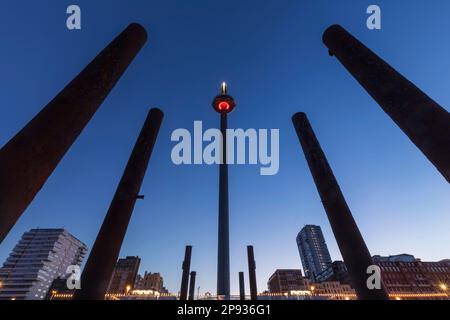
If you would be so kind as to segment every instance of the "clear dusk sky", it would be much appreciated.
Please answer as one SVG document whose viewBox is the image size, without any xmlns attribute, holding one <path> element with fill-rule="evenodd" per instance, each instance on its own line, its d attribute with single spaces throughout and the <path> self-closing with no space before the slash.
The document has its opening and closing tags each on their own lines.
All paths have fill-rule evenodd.
<svg viewBox="0 0 450 320">
<path fill-rule="evenodd" d="M 265 290 L 269 276 L 278 268 L 302 268 L 295 240 L 297 233 L 306 223 L 322 226 L 333 260 L 342 259 L 292 125 L 291 116 L 300 110 L 307 113 L 350 206 L 371 253 L 381 255 L 411 253 L 424 260 L 435 261 L 450 257 L 450 189 L 443 177 L 348 73 L 336 59 L 329 57 L 321 39 L 323 31 L 333 23 L 341 24 L 447 109 L 450 102 L 449 18 L 450 2 L 443 0 L 426 1 L 408 0 L 386 1 L 217 0 L 97 1 L 18 0 L 0 2 L 0 35 L 2 42 L 0 53 L 0 145 L 4 145 L 72 79 L 104 47 L 131 22 L 140 22 L 149 32 L 149 41 L 0 247 L 0 262 L 4 261 L 22 234 L 31 228 L 63 227 L 91 247 L 98 232 L 148 109 L 158 105 L 166 114 L 141 192 L 147 198 L 137 203 L 120 256 L 137 255 L 142 258 L 141 271 L 161 272 L 168 290 L 175 293 L 179 291 L 184 245 L 194 245 L 192 269 L 198 272 L 200 292 L 216 292 L 218 177 L 217 166 L 176 166 L 172 164 L 170 134 L 177 128 L 193 129 L 194 120 L 202 120 L 205 128 L 219 127 L 219 116 L 212 110 L 211 101 L 218 92 L 220 81 L 226 81 L 239 106 L 229 117 L 230 128 L 280 128 L 280 170 L 277 176 L 259 176 L 259 166 L 230 167 L 230 212 L 232 293 L 238 293 L 238 271 L 248 272 L 246 250 L 248 243 L 255 246 L 259 292 Z M 82 12 L 82 31 L 69 31 L 66 27 L 66 7 L 71 4 L 80 5 Z M 382 9 L 382 31 L 369 31 L 366 27 L 366 7 L 377 3 Z"/>
</svg>

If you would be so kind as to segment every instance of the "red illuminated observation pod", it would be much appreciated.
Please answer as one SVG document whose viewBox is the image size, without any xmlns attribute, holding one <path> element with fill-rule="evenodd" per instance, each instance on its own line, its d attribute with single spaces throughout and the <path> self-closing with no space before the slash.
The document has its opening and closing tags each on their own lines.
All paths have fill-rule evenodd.
<svg viewBox="0 0 450 320">
<path fill-rule="evenodd" d="M 236 104 L 234 100 L 231 96 L 227 94 L 227 87 L 226 83 L 223 83 L 221 87 L 221 94 L 215 97 L 214 101 L 213 102 L 213 108 L 219 113 L 223 114 L 227 114 L 233 111 L 236 106 Z"/>
</svg>

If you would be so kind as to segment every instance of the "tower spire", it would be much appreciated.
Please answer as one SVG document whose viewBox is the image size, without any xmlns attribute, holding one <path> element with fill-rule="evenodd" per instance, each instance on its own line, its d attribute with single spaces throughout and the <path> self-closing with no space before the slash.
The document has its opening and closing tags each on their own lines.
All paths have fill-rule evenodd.
<svg viewBox="0 0 450 320">
<path fill-rule="evenodd" d="M 228 91 L 227 85 L 226 82 L 222 82 L 221 87 L 221 94 L 223 95 L 227 95 Z"/>
</svg>

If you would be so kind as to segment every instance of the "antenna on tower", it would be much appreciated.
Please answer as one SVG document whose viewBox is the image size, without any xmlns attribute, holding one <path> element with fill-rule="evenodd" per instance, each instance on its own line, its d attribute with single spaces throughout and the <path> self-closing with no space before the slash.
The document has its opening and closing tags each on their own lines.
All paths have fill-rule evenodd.
<svg viewBox="0 0 450 320">
<path fill-rule="evenodd" d="M 221 94 L 223 95 L 227 95 L 227 86 L 226 82 L 222 82 L 221 87 Z"/>
</svg>

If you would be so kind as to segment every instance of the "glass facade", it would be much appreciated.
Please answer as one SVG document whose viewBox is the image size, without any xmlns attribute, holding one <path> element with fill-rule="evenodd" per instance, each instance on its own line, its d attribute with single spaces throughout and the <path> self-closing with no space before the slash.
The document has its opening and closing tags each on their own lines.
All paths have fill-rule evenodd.
<svg viewBox="0 0 450 320">
<path fill-rule="evenodd" d="M 326 269 L 331 265 L 332 261 L 320 226 L 310 225 L 306 225 L 299 233 L 296 240 L 302 263 L 305 274 L 310 280 L 315 280 L 316 276 Z"/>
</svg>

